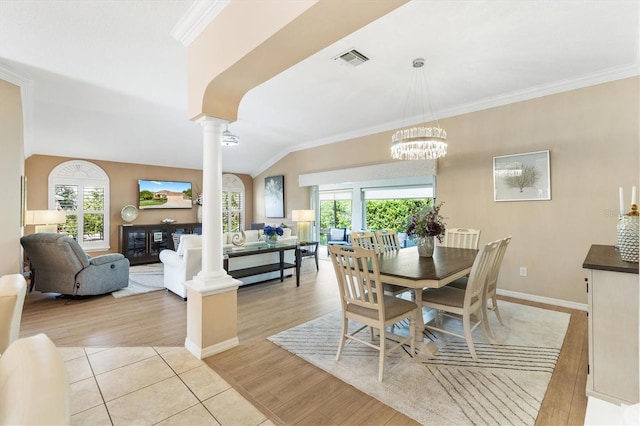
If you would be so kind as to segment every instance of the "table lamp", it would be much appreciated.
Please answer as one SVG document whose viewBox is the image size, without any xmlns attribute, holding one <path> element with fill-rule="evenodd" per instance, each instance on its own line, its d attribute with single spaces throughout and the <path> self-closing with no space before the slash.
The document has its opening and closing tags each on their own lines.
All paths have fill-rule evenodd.
<svg viewBox="0 0 640 426">
<path fill-rule="evenodd" d="M 66 212 L 63 210 L 27 210 L 25 216 L 25 225 L 35 225 L 35 232 L 57 232 L 57 224 L 66 223 Z"/>
<path fill-rule="evenodd" d="M 311 232 L 310 223 L 315 220 L 315 210 L 292 210 L 292 219 L 294 222 L 298 222 L 298 240 L 300 241 L 307 242 L 312 240 L 311 236 Z"/>
</svg>

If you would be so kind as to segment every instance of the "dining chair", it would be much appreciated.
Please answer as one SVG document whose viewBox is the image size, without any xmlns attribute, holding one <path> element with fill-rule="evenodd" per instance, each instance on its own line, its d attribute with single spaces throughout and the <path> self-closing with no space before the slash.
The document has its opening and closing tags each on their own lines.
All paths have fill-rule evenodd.
<svg viewBox="0 0 640 426">
<path fill-rule="evenodd" d="M 497 295 L 497 283 L 504 255 L 512 237 L 508 236 L 500 240 L 500 245 L 490 270 L 487 276 L 487 281 L 485 285 L 485 291 L 483 297 L 484 310 L 487 314 L 487 320 L 486 327 L 489 334 L 493 339 L 494 334 L 489 321 L 488 320 L 488 314 L 494 312 L 500 324 L 504 326 L 505 325 L 501 317 L 498 306 Z M 468 281 L 466 277 L 463 277 L 450 283 L 449 286 L 465 290 Z M 487 305 L 489 300 L 491 300 L 491 306 Z"/>
<path fill-rule="evenodd" d="M 350 237 L 352 245 L 360 247 L 374 250 L 376 254 L 380 253 L 383 251 L 378 243 L 375 232 L 369 231 L 355 231 L 350 233 Z"/>
<path fill-rule="evenodd" d="M 482 324 L 486 316 L 483 311 L 483 296 L 488 275 L 501 242 L 497 240 L 486 244 L 476 256 L 468 280 L 465 290 L 447 286 L 439 288 L 428 288 L 423 290 L 422 299 L 422 306 L 438 310 L 438 315 L 424 326 L 428 329 L 444 333 L 465 339 L 473 360 L 478 360 L 472 337 L 472 333 L 478 326 Z M 464 334 L 459 333 L 451 329 L 446 329 L 443 317 L 458 319 L 462 321 Z M 483 333 L 487 334 L 485 327 L 481 327 Z M 472 314 L 476 321 L 472 324 Z"/>
<path fill-rule="evenodd" d="M 375 232 L 377 242 L 380 253 L 397 251 L 401 249 L 400 242 L 397 233 L 394 229 L 382 229 Z M 409 288 L 393 284 L 384 283 L 384 288 L 385 294 L 396 296 L 412 290 Z"/>
<path fill-rule="evenodd" d="M 475 249 L 477 250 L 479 246 L 479 240 L 481 231 L 477 229 L 463 228 L 449 228 L 445 230 L 445 235 L 441 244 L 442 246 L 460 248 Z"/>
<path fill-rule="evenodd" d="M 377 242 L 382 252 L 395 251 L 400 250 L 401 246 L 397 233 L 394 229 L 382 229 L 376 231 L 376 236 Z"/>
<path fill-rule="evenodd" d="M 336 360 L 339 361 L 347 340 L 353 340 L 375 349 L 379 351 L 378 382 L 383 380 L 384 360 L 386 355 L 408 343 L 410 344 L 410 353 L 414 355 L 415 341 L 415 325 L 418 312 L 418 307 L 416 303 L 384 294 L 380 295 L 373 290 L 381 285 L 377 255 L 374 250 L 355 246 L 329 246 L 330 253 L 340 291 L 342 312 L 342 330 Z M 406 319 L 410 320 L 409 336 L 399 336 L 391 332 L 387 332 L 386 328 Z M 368 327 L 379 330 L 379 341 L 377 346 L 374 341 L 372 333 L 371 342 L 364 340 L 356 335 Z M 347 332 L 350 320 L 363 325 L 351 333 Z M 394 343 L 387 349 L 386 338 L 393 338 Z"/>
</svg>

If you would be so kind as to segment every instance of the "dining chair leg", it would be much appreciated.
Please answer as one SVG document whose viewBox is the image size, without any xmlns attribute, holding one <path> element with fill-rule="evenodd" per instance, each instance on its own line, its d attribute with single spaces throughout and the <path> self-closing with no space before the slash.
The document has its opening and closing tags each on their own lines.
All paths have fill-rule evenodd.
<svg viewBox="0 0 640 426">
<path fill-rule="evenodd" d="M 337 354 L 336 357 L 336 361 L 339 361 L 346 341 L 346 337 L 348 328 L 348 320 L 347 318 L 343 318 L 342 325 L 342 332 L 340 341 Z"/>
<path fill-rule="evenodd" d="M 410 343 L 411 357 L 415 356 L 416 352 L 415 350 L 416 338 L 415 334 L 416 328 L 416 323 L 418 312 L 418 310 L 415 310 L 413 315 L 411 316 L 410 321 L 410 337 L 411 335 Z"/>
<path fill-rule="evenodd" d="M 492 299 L 492 305 L 491 310 L 495 312 L 497 318 L 502 326 L 506 326 L 505 325 L 501 317 L 497 302 L 497 296 L 493 296 Z"/>
<path fill-rule="evenodd" d="M 485 338 L 488 342 L 493 343 L 495 342 L 495 335 L 491 326 L 490 321 L 490 317 L 491 309 L 488 308 L 487 298 L 485 298 L 482 303 L 481 312 L 483 315 L 483 322 L 481 326 L 483 334 Z"/>
<path fill-rule="evenodd" d="M 382 383 L 383 377 L 384 365 L 384 361 L 386 354 L 386 330 L 383 326 L 380 330 L 379 356 L 379 368 L 378 381 Z"/>
<path fill-rule="evenodd" d="M 477 357 L 472 337 L 472 333 L 470 319 L 470 315 L 464 315 L 463 320 L 464 335 L 467 341 L 467 345 L 470 353 L 473 359 L 477 361 Z"/>
</svg>

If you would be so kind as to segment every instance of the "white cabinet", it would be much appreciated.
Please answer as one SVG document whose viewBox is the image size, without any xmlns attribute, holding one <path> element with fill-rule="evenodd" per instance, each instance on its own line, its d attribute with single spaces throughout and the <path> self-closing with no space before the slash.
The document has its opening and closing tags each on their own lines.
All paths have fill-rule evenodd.
<svg viewBox="0 0 640 426">
<path fill-rule="evenodd" d="M 617 404 L 622 403 L 633 404 L 639 401 L 639 328 L 639 297 L 638 264 L 622 262 L 619 253 L 611 246 L 599 246 L 593 245 L 583 265 L 588 271 L 588 315 L 589 351 L 589 371 L 586 394 Z"/>
</svg>

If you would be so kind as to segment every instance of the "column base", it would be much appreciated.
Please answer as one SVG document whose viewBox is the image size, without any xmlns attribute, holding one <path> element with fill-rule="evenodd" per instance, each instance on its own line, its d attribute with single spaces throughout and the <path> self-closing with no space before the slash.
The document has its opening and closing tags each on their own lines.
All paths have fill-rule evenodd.
<svg viewBox="0 0 640 426">
<path fill-rule="evenodd" d="M 217 343 L 203 348 L 194 343 L 187 337 L 185 340 L 185 348 L 196 357 L 199 359 L 203 359 L 225 351 L 239 345 L 239 341 L 237 337 L 230 339 L 226 341 Z"/>
<path fill-rule="evenodd" d="M 226 275 L 218 278 L 197 276 L 191 281 L 185 283 L 187 290 L 187 336 L 185 340 L 185 346 L 192 354 L 200 359 L 226 350 L 238 345 L 237 328 L 237 288 L 241 282 L 227 275 Z"/>
</svg>

